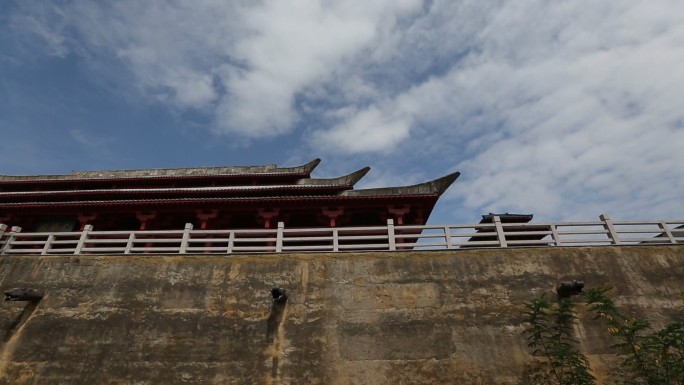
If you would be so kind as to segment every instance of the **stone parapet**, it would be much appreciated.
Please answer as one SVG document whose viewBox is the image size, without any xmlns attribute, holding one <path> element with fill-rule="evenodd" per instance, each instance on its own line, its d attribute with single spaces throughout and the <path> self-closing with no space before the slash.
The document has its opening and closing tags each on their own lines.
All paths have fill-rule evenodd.
<svg viewBox="0 0 684 385">
<path fill-rule="evenodd" d="M 4 302 L 0 307 L 0 332 L 6 337 L 0 348 L 0 384 L 339 384 L 518 384 L 529 357 L 522 331 L 524 303 L 545 292 L 552 296 L 559 281 L 583 280 L 587 288 L 611 285 L 614 302 L 628 314 L 647 318 L 656 325 L 684 320 L 684 246 L 654 246 L 567 247 L 379 253 L 292 254 L 212 256 L 208 255 L 166 256 L 162 255 L 126 256 L 12 256 L 0 258 L 0 289 L 24 288 L 42 291 L 42 298 L 33 302 Z M 592 323 L 581 321 L 577 330 L 582 350 L 588 355 L 599 379 L 604 378 L 611 342 Z M 274 304 L 272 288 L 285 288 L 288 301 Z"/>
</svg>

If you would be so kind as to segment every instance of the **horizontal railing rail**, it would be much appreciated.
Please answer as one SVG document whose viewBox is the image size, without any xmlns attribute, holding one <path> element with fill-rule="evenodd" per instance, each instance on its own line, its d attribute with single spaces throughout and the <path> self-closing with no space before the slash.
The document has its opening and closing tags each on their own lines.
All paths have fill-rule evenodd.
<svg viewBox="0 0 684 385">
<path fill-rule="evenodd" d="M 187 224 L 183 230 L 95 231 L 91 225 L 85 225 L 82 231 L 68 232 L 22 232 L 21 228 L 0 224 L 0 255 L 125 254 L 186 254 L 211 253 L 215 254 L 303 252 L 382 251 L 389 251 L 529 247 L 672 244 L 684 244 L 684 221 L 612 221 L 607 215 L 601 215 L 599 221 L 580 222 L 530 223 L 503 223 L 501 217 L 493 216 L 493 223 L 434 225 L 395 225 L 391 219 L 383 226 L 324 228 L 286 228 L 281 221 L 275 229 L 194 230 L 192 224 Z"/>
</svg>

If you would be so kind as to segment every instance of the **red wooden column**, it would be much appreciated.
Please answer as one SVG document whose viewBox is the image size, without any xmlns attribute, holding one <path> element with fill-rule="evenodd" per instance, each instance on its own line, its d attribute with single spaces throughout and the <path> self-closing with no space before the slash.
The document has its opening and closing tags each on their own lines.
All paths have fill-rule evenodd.
<svg viewBox="0 0 684 385">
<path fill-rule="evenodd" d="M 77 217 L 77 218 L 79 222 L 79 231 L 83 231 L 86 225 L 91 224 L 97 217 L 97 213 L 96 213 L 90 212 L 92 213 L 79 213 Z"/>
<path fill-rule="evenodd" d="M 208 229 L 209 221 L 218 217 L 218 210 L 197 210 L 196 213 L 197 219 L 199 220 L 200 224 L 200 230 L 204 230 Z"/>
<path fill-rule="evenodd" d="M 389 205 L 388 208 L 388 212 L 393 216 L 394 216 L 396 226 L 397 225 L 403 225 L 404 223 L 404 216 L 410 212 L 410 206 L 407 204 L 405 204 L 401 207 L 397 207 L 393 205 Z"/>
<path fill-rule="evenodd" d="M 270 209 L 259 208 L 258 213 L 259 217 L 263 220 L 265 229 L 269 229 L 272 228 L 274 220 L 280 213 L 280 208 Z M 275 247 L 275 242 L 268 241 L 266 246 Z"/>
<path fill-rule="evenodd" d="M 335 210 L 331 210 L 329 207 L 321 209 L 323 216 L 327 217 L 329 222 L 329 227 L 337 227 L 338 221 L 344 213 L 344 207 L 338 206 Z M 332 242 L 333 250 L 338 250 L 338 241 L 335 237 Z"/>
<path fill-rule="evenodd" d="M 156 211 L 142 212 L 138 211 L 140 212 L 136 212 L 136 216 L 140 223 L 140 231 L 148 230 L 151 226 L 153 221 L 156 219 L 157 213 Z M 154 247 L 154 243 L 146 242 L 146 248 L 150 248 Z"/>
<path fill-rule="evenodd" d="M 336 210 L 332 210 L 328 208 L 322 208 L 322 213 L 324 216 L 328 218 L 330 227 L 336 227 L 338 224 L 338 218 L 341 217 L 344 213 L 344 207 L 337 207 L 337 209 Z"/>
<path fill-rule="evenodd" d="M 410 209 L 410 205 L 405 204 L 400 207 L 396 207 L 395 205 L 388 205 L 388 213 L 393 216 L 395 221 L 395 225 L 399 226 L 404 225 L 404 219 L 405 215 L 409 213 Z M 405 243 L 403 238 L 398 238 L 395 242 L 397 244 Z M 401 234 L 401 229 L 398 233 Z M 414 240 L 409 242 L 415 242 Z M 397 233 L 395 230 L 395 234 Z"/>
<path fill-rule="evenodd" d="M 209 226 L 209 221 L 216 218 L 218 215 L 218 210 L 197 210 L 196 215 L 200 223 L 200 230 L 207 230 Z M 204 243 L 204 247 L 212 247 L 214 243 L 208 242 Z M 205 235 L 209 238 L 212 235 Z M 211 251 L 204 251 L 205 254 Z"/>
<path fill-rule="evenodd" d="M 269 229 L 272 228 L 274 219 L 275 218 L 280 214 L 280 210 L 279 208 L 271 209 L 260 208 L 259 207 L 258 212 L 259 217 L 263 220 L 265 229 Z"/>
<path fill-rule="evenodd" d="M 140 222 L 140 229 L 138 230 L 144 231 L 149 229 L 153 221 L 156 219 L 157 213 L 156 211 L 143 212 L 139 211 L 140 212 L 136 212 L 136 217 Z"/>
</svg>

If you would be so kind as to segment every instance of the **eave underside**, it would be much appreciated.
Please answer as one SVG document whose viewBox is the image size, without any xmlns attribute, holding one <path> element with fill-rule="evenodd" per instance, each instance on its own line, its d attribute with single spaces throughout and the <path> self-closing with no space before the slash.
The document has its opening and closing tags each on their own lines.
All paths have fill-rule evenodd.
<svg viewBox="0 0 684 385">
<path fill-rule="evenodd" d="M 138 188 L 104 189 L 41 191 L 0 192 L 0 202 L 7 203 L 61 202 L 82 201 L 138 200 L 172 198 L 172 199 L 189 198 L 199 199 L 204 198 L 254 198 L 274 196 L 288 197 L 297 196 L 334 196 L 351 187 L 336 185 L 273 185 L 271 186 L 227 186 L 205 187 L 175 188 Z"/>
<path fill-rule="evenodd" d="M 40 224 L 52 219 L 70 218 L 74 225 L 94 224 L 99 230 L 136 230 L 138 225 L 143 229 L 181 229 L 184 223 L 192 223 L 203 228 L 271 228 L 279 221 L 283 221 L 288 227 L 353 226 L 363 226 L 384 225 L 389 217 L 399 224 L 425 224 L 439 196 L 428 195 L 416 196 L 396 196 L 350 197 L 341 196 L 323 197 L 219 198 L 191 199 L 168 199 L 125 201 L 55 202 L 42 202 L 24 203 L 20 205 L 0 204 L 0 223 L 24 227 L 33 231 L 51 231 Z M 144 224 L 149 218 L 154 225 Z"/>
</svg>

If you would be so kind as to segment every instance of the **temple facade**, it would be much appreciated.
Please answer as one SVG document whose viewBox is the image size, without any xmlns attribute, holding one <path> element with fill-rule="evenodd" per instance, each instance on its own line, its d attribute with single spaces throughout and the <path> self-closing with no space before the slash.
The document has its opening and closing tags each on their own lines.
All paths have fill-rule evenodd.
<svg viewBox="0 0 684 385">
<path fill-rule="evenodd" d="M 320 162 L 318 158 L 304 165 L 293 167 L 279 167 L 275 165 L 100 171 L 77 171 L 64 175 L 26 176 L 12 176 L 0 175 L 0 223 L 21 227 L 26 231 L 46 232 L 78 230 L 89 224 L 97 230 L 157 230 L 180 229 L 189 222 L 197 229 L 266 229 L 275 227 L 277 222 L 282 222 L 288 227 L 337 227 L 385 225 L 388 219 L 393 219 L 395 224 L 425 224 L 437 200 L 458 177 L 458 172 L 421 184 L 406 186 L 364 189 L 354 189 L 354 185 L 371 169 L 366 167 L 345 176 L 324 179 L 312 178 L 311 173 Z"/>
</svg>

